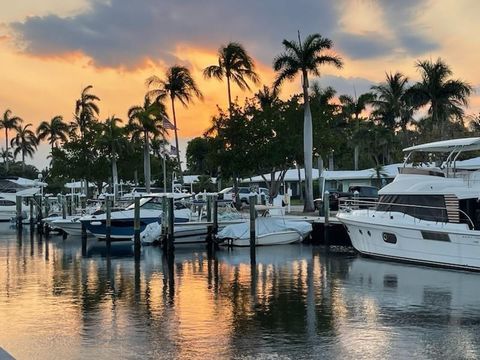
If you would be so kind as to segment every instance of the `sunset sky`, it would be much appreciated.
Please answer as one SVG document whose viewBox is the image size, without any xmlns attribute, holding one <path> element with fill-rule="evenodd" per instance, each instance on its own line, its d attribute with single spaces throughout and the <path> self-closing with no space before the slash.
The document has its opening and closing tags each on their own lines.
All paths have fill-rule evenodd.
<svg viewBox="0 0 480 360">
<path fill-rule="evenodd" d="M 0 0 L 2 4 L 0 15 L 0 113 L 8 108 L 26 121 L 35 124 L 61 114 L 67 122 L 71 120 L 75 101 L 84 86 L 94 85 L 93 92 L 100 97 L 101 120 L 114 114 L 126 120 L 126 112 L 130 106 L 142 103 L 145 92 L 145 79 L 151 75 L 163 76 L 166 67 L 180 63 L 190 68 L 205 97 L 203 102 L 197 101 L 186 110 L 179 107 L 178 118 L 182 149 L 188 140 L 201 134 L 209 124 L 217 105 L 226 108 L 226 84 L 215 80 L 203 80 L 202 69 L 217 62 L 217 48 L 233 40 L 242 43 L 254 58 L 263 84 L 271 84 L 274 76 L 271 66 L 273 57 L 282 51 L 281 40 L 296 39 L 298 29 L 302 34 L 319 33 L 333 40 L 335 50 L 344 60 L 344 68 L 323 67 L 320 84 L 333 86 L 339 94 L 367 91 L 372 84 L 382 81 L 386 72 L 402 71 L 413 82 L 419 78 L 414 66 L 416 60 L 442 58 L 451 66 L 455 77 L 467 81 L 476 89 L 480 86 L 479 56 L 480 52 L 479 25 L 480 2 L 473 0 L 439 0 L 435 1 L 409 0 L 301 0 L 297 1 L 275 0 L 214 1 L 111 0 Z M 42 168 L 47 165 L 48 146 L 42 145 L 33 163 Z M 466 114 L 477 114 L 480 108 L 480 94 L 477 90 Z M 283 88 L 282 96 L 301 90 L 299 79 Z M 252 94 L 233 87 L 233 95 L 241 100 Z M 0 146 L 4 146 L 4 138 L 0 136 Z"/>
</svg>

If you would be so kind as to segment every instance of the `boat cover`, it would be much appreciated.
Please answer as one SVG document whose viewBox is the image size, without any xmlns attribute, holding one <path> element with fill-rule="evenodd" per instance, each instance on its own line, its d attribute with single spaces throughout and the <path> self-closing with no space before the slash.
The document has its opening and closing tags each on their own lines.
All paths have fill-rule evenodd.
<svg viewBox="0 0 480 360">
<path fill-rule="evenodd" d="M 312 225 L 305 221 L 296 221 L 286 220 L 282 218 L 264 217 L 256 218 L 256 235 L 259 236 L 278 232 L 291 231 L 296 231 L 304 237 L 310 232 L 312 231 Z M 220 239 L 248 239 L 250 236 L 250 226 L 249 222 L 228 225 L 218 233 L 217 237 Z"/>
</svg>

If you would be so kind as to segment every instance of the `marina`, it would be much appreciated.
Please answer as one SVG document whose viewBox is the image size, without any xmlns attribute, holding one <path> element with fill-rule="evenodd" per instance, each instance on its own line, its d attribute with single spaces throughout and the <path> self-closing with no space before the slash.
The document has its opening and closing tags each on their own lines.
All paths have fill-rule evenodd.
<svg viewBox="0 0 480 360">
<path fill-rule="evenodd" d="M 173 261 L 169 265 L 159 247 L 145 247 L 140 261 L 135 261 L 132 247 L 112 248 L 109 257 L 104 245 L 94 244 L 83 257 L 80 240 L 63 240 L 61 236 L 43 237 L 26 229 L 20 235 L 7 224 L 1 224 L 0 259 L 0 341 L 4 350 L 16 358 L 87 358 L 91 356 L 133 358 L 235 358 L 273 356 L 297 358 L 354 358 L 414 357 L 419 358 L 452 357 L 461 352 L 468 358 L 476 358 L 480 352 L 478 328 L 480 308 L 476 274 L 366 259 L 349 252 L 326 252 L 323 247 L 297 244 L 257 248 L 257 265 L 251 267 L 248 249 L 221 250 L 212 258 L 202 246 L 177 247 Z"/>
</svg>

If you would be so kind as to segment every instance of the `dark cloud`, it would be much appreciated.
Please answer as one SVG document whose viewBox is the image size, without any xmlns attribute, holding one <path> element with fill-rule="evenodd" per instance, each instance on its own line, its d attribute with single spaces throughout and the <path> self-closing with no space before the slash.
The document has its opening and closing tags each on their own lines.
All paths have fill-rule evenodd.
<svg viewBox="0 0 480 360">
<path fill-rule="evenodd" d="M 374 33 L 371 33 L 362 35 L 358 35 L 342 33 L 336 36 L 337 44 L 341 50 L 351 57 L 359 59 L 369 58 L 373 58 L 385 55 L 392 52 L 394 48 L 391 42 Z"/>
<path fill-rule="evenodd" d="M 330 86 L 336 90 L 338 95 L 344 95 L 358 96 L 366 92 L 370 91 L 372 85 L 375 85 L 375 83 L 367 79 L 358 77 L 351 77 L 347 78 L 339 76 L 325 75 L 317 79 L 314 79 L 315 82 L 319 83 L 322 88 Z"/>
<path fill-rule="evenodd" d="M 34 54 L 42 55 L 80 50 L 93 58 L 97 64 L 113 66 L 132 66 L 146 57 L 154 59 L 167 57 L 179 41 L 204 46 L 217 47 L 223 43 L 234 41 L 242 42 L 257 57 L 269 64 L 274 55 L 280 51 L 282 38 L 296 38 L 298 29 L 303 33 L 320 32 L 326 36 L 330 34 L 334 26 L 336 17 L 334 9 L 328 0 L 313 1 L 303 0 L 292 2 L 287 0 L 269 1 L 247 0 L 243 1 L 229 0 L 220 1 L 210 0 L 199 1 L 195 0 L 171 1 L 147 0 L 112 0 L 108 3 L 96 2 L 92 3 L 89 11 L 73 17 L 61 18 L 57 16 L 31 17 L 22 22 L 13 23 L 11 26 L 20 38 L 24 40 L 25 51 Z"/>
<path fill-rule="evenodd" d="M 331 0 L 246 0 L 242 1 L 234 0 L 186 0 L 178 1 L 156 0 L 90 0 L 89 10 L 72 17 L 47 16 L 26 18 L 25 21 L 9 24 L 20 41 L 25 52 L 36 55 L 56 55 L 79 50 L 92 58 L 97 66 L 133 67 L 147 58 L 154 60 L 175 61 L 172 56 L 175 45 L 182 42 L 202 46 L 217 47 L 230 41 L 240 41 L 256 58 L 269 65 L 274 56 L 282 50 L 281 42 L 284 38 L 296 39 L 298 29 L 304 34 L 317 32 L 334 40 L 335 46 L 354 58 L 364 58 L 380 56 L 392 51 L 392 46 L 378 34 L 366 34 L 362 36 L 354 36 L 343 33 L 338 28 L 339 8 Z M 418 35 L 403 23 L 420 8 L 421 0 L 410 0 L 399 2 L 387 0 L 379 0 L 378 5 L 383 7 L 389 23 L 398 32 L 401 45 L 406 51 L 417 54 L 436 46 Z"/>
</svg>

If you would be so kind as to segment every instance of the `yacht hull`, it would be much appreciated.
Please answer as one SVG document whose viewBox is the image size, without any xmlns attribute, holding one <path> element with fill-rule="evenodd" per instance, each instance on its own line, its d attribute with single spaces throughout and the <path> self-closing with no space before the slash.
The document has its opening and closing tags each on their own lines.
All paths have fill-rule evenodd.
<svg viewBox="0 0 480 360">
<path fill-rule="evenodd" d="M 270 233 L 263 235 L 257 235 L 255 245 L 258 246 L 281 245 L 296 243 L 301 242 L 303 239 L 302 235 L 295 231 L 285 231 L 281 232 Z M 228 239 L 220 245 L 241 247 L 246 247 L 250 246 L 250 238 L 238 238 L 234 239 Z"/>
<path fill-rule="evenodd" d="M 399 213 L 387 213 L 364 210 L 338 213 L 337 218 L 345 225 L 353 246 L 356 250 L 365 255 L 400 261 L 419 263 L 427 265 L 453 268 L 480 271 L 480 231 L 470 230 L 463 224 L 440 223 L 429 221 L 421 221 Z"/>
</svg>

